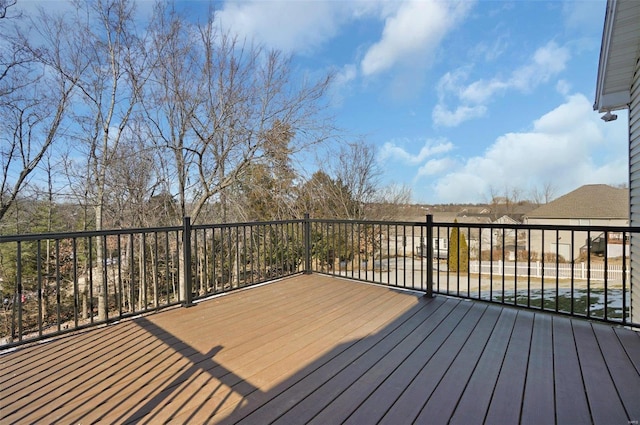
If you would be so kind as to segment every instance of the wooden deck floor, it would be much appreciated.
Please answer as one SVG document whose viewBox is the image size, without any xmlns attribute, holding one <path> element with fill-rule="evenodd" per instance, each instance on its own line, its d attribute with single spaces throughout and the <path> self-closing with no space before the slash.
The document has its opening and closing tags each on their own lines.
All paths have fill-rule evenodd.
<svg viewBox="0 0 640 425">
<path fill-rule="evenodd" d="M 0 423 L 214 423 L 280 424 L 311 423 L 324 424 L 341 423 L 362 424 L 443 423 L 626 424 L 640 420 L 640 333 L 584 321 L 438 296 L 433 299 L 356 282 L 314 275 L 302 276 L 202 302 L 190 309 L 178 308 L 0 354 Z"/>
</svg>

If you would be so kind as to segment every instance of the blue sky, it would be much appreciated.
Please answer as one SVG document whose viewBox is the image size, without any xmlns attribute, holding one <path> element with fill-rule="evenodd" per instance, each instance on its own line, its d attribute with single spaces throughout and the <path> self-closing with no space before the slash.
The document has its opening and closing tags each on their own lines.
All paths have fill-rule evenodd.
<svg viewBox="0 0 640 425">
<path fill-rule="evenodd" d="M 330 71 L 337 75 L 331 91 L 329 111 L 350 140 L 363 139 L 377 147 L 377 160 L 383 171 L 382 183 L 409 186 L 415 203 L 477 203 L 489 201 L 492 195 L 518 190 L 521 198 L 529 198 L 532 191 L 550 184 L 556 198 L 586 183 L 624 184 L 628 183 L 627 114 L 620 110 L 617 121 L 606 123 L 592 110 L 606 2 L 602 0 L 559 1 L 413 0 L 408 1 L 263 0 L 214 2 L 219 22 L 239 35 L 293 55 L 293 67 L 303 75 L 321 75 Z M 194 18 L 207 11 L 209 1 L 176 0 Z M 152 0 L 137 0 L 142 14 L 151 10 Z M 312 173 L 316 159 L 306 159 L 306 172 Z M 25 1 L 22 5 L 51 5 L 55 2 Z"/>
<path fill-rule="evenodd" d="M 329 108 L 345 131 L 356 139 L 359 135 L 376 146 L 384 183 L 407 184 L 412 190 L 415 203 L 484 202 L 493 194 L 517 189 L 525 199 L 533 190 L 551 183 L 556 197 L 587 183 L 624 184 L 628 182 L 626 113 L 620 112 L 618 121 L 606 123 L 592 110 L 605 9 L 605 0 L 557 1 L 312 1 L 273 1 L 230 2 L 218 3 L 218 20 L 238 33 L 294 55 L 296 67 L 311 73 L 333 70 L 338 73 Z M 195 2 L 183 2 L 186 7 L 203 6 Z"/>
</svg>

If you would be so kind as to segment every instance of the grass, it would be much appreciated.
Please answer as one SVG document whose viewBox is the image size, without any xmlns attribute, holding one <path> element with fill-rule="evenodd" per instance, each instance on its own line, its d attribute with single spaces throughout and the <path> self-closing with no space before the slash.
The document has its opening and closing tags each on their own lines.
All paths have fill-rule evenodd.
<svg viewBox="0 0 640 425">
<path fill-rule="evenodd" d="M 628 292 L 624 311 L 622 300 L 623 295 L 620 289 L 610 289 L 607 294 L 605 307 L 605 291 L 601 289 L 593 289 L 589 292 L 585 289 L 575 289 L 572 296 L 571 292 L 560 290 L 556 297 L 555 290 L 549 289 L 544 291 L 531 289 L 529 298 L 526 291 L 520 291 L 516 294 L 510 294 L 503 297 L 499 295 L 494 296 L 494 300 L 508 304 L 523 306 L 527 306 L 527 299 L 532 308 L 568 313 L 601 319 L 605 319 L 605 308 L 606 310 L 606 319 L 622 321 L 624 317 L 629 317 L 629 294 Z"/>
</svg>

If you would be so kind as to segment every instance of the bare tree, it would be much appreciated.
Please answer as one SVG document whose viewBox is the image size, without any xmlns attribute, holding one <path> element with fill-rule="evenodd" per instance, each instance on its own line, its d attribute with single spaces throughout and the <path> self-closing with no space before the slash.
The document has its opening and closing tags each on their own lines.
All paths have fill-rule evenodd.
<svg viewBox="0 0 640 425">
<path fill-rule="evenodd" d="M 75 84 L 82 92 L 83 113 L 76 114 L 78 122 L 82 129 L 77 138 L 86 146 L 91 165 L 90 186 L 93 190 L 97 229 L 102 229 L 107 174 L 118 156 L 121 142 L 127 132 L 131 117 L 137 104 L 146 73 L 145 68 L 146 64 L 138 52 L 144 52 L 143 43 L 136 36 L 134 17 L 134 3 L 128 0 L 100 0 L 86 4 L 80 1 L 76 7 L 85 10 L 86 15 L 80 15 L 75 24 L 78 28 L 79 41 L 92 48 L 85 48 L 81 61 L 92 64 Z M 93 18 L 97 20 L 100 25 L 95 25 Z M 88 15 L 88 19 L 81 18 Z"/>
<path fill-rule="evenodd" d="M 331 80 L 330 75 L 314 81 L 294 77 L 289 58 L 277 51 L 268 51 L 218 28 L 213 13 L 203 23 L 191 24 L 166 4 L 158 4 L 152 29 L 153 48 L 159 64 L 154 70 L 153 83 L 147 86 L 145 106 L 155 141 L 169 160 L 171 181 L 176 182 L 179 211 L 183 217 L 190 216 L 195 223 L 209 210 L 218 208 L 218 220 L 228 221 L 231 202 L 235 201 L 229 194 L 248 173 L 257 172 L 257 165 L 270 167 L 281 159 L 326 137 L 327 128 L 320 118 L 324 96 Z"/>
<path fill-rule="evenodd" d="M 294 135 L 286 125 L 276 122 L 270 131 L 266 133 L 265 153 L 261 160 L 250 164 L 231 187 L 226 190 L 234 202 L 227 202 L 227 215 L 236 221 L 277 220 L 300 216 L 296 208 L 295 180 L 297 176 L 290 154 L 291 150 L 288 146 Z"/>
<path fill-rule="evenodd" d="M 153 150 L 148 147 L 135 129 L 130 129 L 127 136 L 120 140 L 119 150 L 112 157 L 112 166 L 108 168 L 105 178 L 105 214 L 111 226 L 120 227 L 140 227 L 148 225 L 153 226 L 157 224 L 153 215 L 147 212 L 149 200 L 161 185 L 161 181 L 158 177 L 156 166 L 156 158 Z"/>
<path fill-rule="evenodd" d="M 68 116 L 74 84 L 77 74 L 62 75 L 51 71 L 60 65 L 62 46 L 52 39 L 50 45 L 35 47 L 29 44 L 28 36 L 20 33 L 15 25 L 13 36 L 5 40 L 10 46 L 6 55 L 0 53 L 1 69 L 0 82 L 0 221 L 2 219 L 44 157 L 55 141 L 59 138 L 63 122 Z M 49 21 L 58 31 L 60 22 Z M 38 31 L 46 31 L 48 27 L 38 27 Z"/>
<path fill-rule="evenodd" d="M 531 192 L 532 201 L 537 205 L 545 204 L 549 202 L 554 199 L 555 195 L 555 187 L 553 183 L 549 181 L 545 181 L 541 187 L 534 187 Z"/>
<path fill-rule="evenodd" d="M 155 81 L 148 104 L 149 117 L 159 142 L 172 156 L 181 212 L 196 221 L 207 204 L 215 199 L 221 207 L 220 217 L 224 222 L 227 218 L 228 200 L 226 191 L 254 164 L 272 160 L 274 150 L 289 155 L 296 149 L 301 149 L 326 137 L 326 128 L 319 119 L 323 98 L 331 80 L 330 75 L 313 82 L 304 81 L 296 87 L 289 58 L 277 51 L 268 51 L 239 39 L 231 34 L 222 32 L 216 27 L 213 15 L 204 23 L 192 26 L 170 9 L 160 7 L 158 11 L 154 31 L 155 50 L 163 58 L 154 74 Z M 273 137 L 278 132 L 286 133 L 284 137 Z M 296 138 L 286 137 L 294 133 Z M 193 200 L 188 206 L 187 199 Z"/>
<path fill-rule="evenodd" d="M 494 186 L 489 187 L 490 195 L 490 199 L 489 203 L 491 210 L 493 220 L 497 220 L 504 215 L 511 215 L 515 214 L 518 207 L 524 203 L 523 194 L 524 191 L 521 188 L 505 185 L 501 191 Z"/>
<path fill-rule="evenodd" d="M 380 178 L 382 171 L 378 165 L 375 156 L 375 147 L 362 141 L 341 146 L 335 161 L 331 166 L 331 173 L 335 179 L 346 187 L 350 199 L 343 199 L 344 210 L 343 214 L 349 218 L 362 219 L 366 217 L 366 206 L 375 200 L 374 196 L 380 185 Z"/>
<path fill-rule="evenodd" d="M 0 0 L 0 19 L 3 19 L 7 17 L 8 9 L 13 6 L 17 5 L 17 0 Z"/>
<path fill-rule="evenodd" d="M 61 59 L 50 64 L 60 76 L 68 77 L 79 94 L 75 97 L 74 113 L 77 145 L 76 155 L 86 155 L 89 172 L 83 175 L 83 181 L 75 182 L 86 187 L 95 215 L 95 228 L 101 230 L 104 225 L 104 216 L 107 188 L 107 174 L 118 154 L 121 140 L 128 130 L 129 121 L 138 102 L 141 88 L 148 73 L 144 57 L 144 43 L 137 36 L 133 2 L 128 0 L 97 0 L 89 2 L 76 1 L 76 15 L 53 17 L 45 16 L 41 19 L 44 29 L 42 36 L 49 44 L 67 46 L 64 50 L 55 52 Z M 105 248 L 101 240 L 96 240 L 97 287 L 99 304 L 99 318 L 104 318 L 106 306 L 102 268 Z"/>
<path fill-rule="evenodd" d="M 195 108 L 194 103 L 195 89 L 192 85 L 197 75 L 195 53 L 189 38 L 187 25 L 177 13 L 166 4 L 156 3 L 153 20 L 150 26 L 151 54 L 162 60 L 153 71 L 153 77 L 146 88 L 143 103 L 152 138 L 156 145 L 158 155 L 166 155 L 171 158 L 173 167 L 168 172 L 168 178 L 176 182 L 179 199 L 179 209 L 182 216 L 186 214 L 187 188 L 189 183 L 186 171 L 188 162 L 192 154 L 188 148 L 189 128 L 189 120 Z"/>
<path fill-rule="evenodd" d="M 334 218 L 365 219 L 389 217 L 394 215 L 398 205 L 410 202 L 411 196 L 411 190 L 404 186 L 381 186 L 382 171 L 377 161 L 375 147 L 363 141 L 339 145 L 336 151 L 330 148 L 319 161 L 319 169 L 298 188 L 298 215 L 306 211 L 315 217 Z"/>
<path fill-rule="evenodd" d="M 405 185 L 390 184 L 390 185 L 377 189 L 374 199 L 374 204 L 371 206 L 370 217 L 379 220 L 385 220 L 398 219 L 399 212 L 398 209 L 408 205 L 411 203 L 412 193 L 411 189 Z"/>
</svg>

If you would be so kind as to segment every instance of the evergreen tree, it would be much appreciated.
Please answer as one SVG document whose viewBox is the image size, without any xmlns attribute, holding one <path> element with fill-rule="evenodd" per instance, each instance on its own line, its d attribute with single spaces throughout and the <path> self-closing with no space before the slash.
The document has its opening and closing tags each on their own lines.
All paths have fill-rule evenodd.
<svg viewBox="0 0 640 425">
<path fill-rule="evenodd" d="M 454 227 L 451 232 L 450 238 L 448 246 L 449 247 L 448 258 L 448 267 L 450 271 L 468 272 L 468 251 L 466 239 L 464 235 L 458 227 Z M 457 219 L 453 222 L 457 223 Z"/>
</svg>

